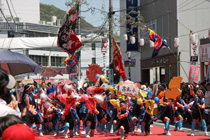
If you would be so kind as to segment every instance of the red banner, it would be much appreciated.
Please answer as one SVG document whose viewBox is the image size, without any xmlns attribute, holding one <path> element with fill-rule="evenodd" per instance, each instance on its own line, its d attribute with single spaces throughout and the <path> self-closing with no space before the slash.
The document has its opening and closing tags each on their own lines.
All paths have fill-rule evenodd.
<svg viewBox="0 0 210 140">
<path fill-rule="evenodd" d="M 125 71 L 122 61 L 122 56 L 119 49 L 118 45 L 113 38 L 113 52 L 114 62 L 115 68 L 117 73 L 120 74 L 123 79 L 127 78 L 126 77 Z"/>
<path fill-rule="evenodd" d="M 200 66 L 196 66 L 192 65 L 190 67 L 189 78 L 190 82 L 198 82 L 199 75 L 200 71 Z"/>
</svg>

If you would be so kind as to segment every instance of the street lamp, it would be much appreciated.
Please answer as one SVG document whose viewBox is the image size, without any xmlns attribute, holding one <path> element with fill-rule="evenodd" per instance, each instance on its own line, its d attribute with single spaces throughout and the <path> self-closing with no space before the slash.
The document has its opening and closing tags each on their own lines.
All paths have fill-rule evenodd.
<svg viewBox="0 0 210 140">
<path fill-rule="evenodd" d="M 132 52 L 128 51 L 127 54 L 129 62 L 128 70 L 129 80 L 131 80 L 131 72 L 130 65 L 131 53 Z"/>
</svg>

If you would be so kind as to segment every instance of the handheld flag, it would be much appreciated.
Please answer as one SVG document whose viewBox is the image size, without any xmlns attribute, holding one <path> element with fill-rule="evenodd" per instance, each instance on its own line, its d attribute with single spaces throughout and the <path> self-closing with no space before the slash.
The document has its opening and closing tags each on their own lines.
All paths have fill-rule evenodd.
<svg viewBox="0 0 210 140">
<path fill-rule="evenodd" d="M 77 37 L 75 33 L 76 23 L 78 17 L 79 5 L 78 0 L 72 8 L 71 8 L 66 16 L 66 20 L 62 27 L 60 29 L 58 33 L 58 37 L 57 42 L 58 47 L 69 54 L 73 55 L 76 50 L 82 46 L 82 44 L 78 37 Z"/>
<path fill-rule="evenodd" d="M 77 52 L 65 60 L 64 61 L 67 65 L 68 70 L 69 74 L 72 73 L 73 68 L 77 65 L 80 58 L 81 50 L 80 48 Z"/>
<path fill-rule="evenodd" d="M 148 28 L 149 34 L 149 36 L 150 40 L 154 42 L 154 45 L 155 47 L 153 51 L 152 58 L 156 57 L 157 56 L 159 51 L 162 47 L 163 46 L 169 47 L 168 46 L 165 40 L 163 39 L 157 34 L 152 30 Z"/>
<path fill-rule="evenodd" d="M 170 81 L 168 88 L 165 95 L 166 98 L 171 98 L 175 100 L 176 100 L 177 97 L 181 95 L 181 93 L 179 89 L 180 87 L 181 82 L 183 78 L 179 76 L 177 77 L 173 77 Z"/>
<path fill-rule="evenodd" d="M 115 68 L 117 73 L 120 74 L 123 79 L 127 78 L 126 77 L 126 75 L 124 67 L 122 61 L 122 56 L 120 52 L 118 44 L 116 43 L 114 39 L 113 40 L 113 50 L 114 64 Z"/>
</svg>

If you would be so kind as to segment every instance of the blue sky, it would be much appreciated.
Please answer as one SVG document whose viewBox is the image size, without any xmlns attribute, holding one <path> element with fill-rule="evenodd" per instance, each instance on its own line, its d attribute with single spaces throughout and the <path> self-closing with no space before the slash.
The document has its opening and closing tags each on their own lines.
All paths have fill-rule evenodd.
<svg viewBox="0 0 210 140">
<path fill-rule="evenodd" d="M 103 19 L 102 20 L 103 16 L 99 10 L 95 10 L 95 11 L 92 15 L 91 11 L 86 12 L 82 12 L 81 15 L 81 16 L 85 18 L 86 21 L 90 23 L 94 26 L 97 27 L 102 25 L 104 20 Z M 82 5 L 81 10 L 82 11 L 84 11 L 91 7 L 95 7 L 96 8 L 101 9 L 103 4 L 105 5 L 105 8 L 108 13 L 109 4 L 109 0 L 86 0 L 89 5 L 88 6 L 84 4 Z M 71 2 L 72 0 L 40 0 L 41 3 L 53 5 L 63 10 L 68 11 L 69 9 L 65 4 L 66 1 L 67 1 Z M 113 0 L 113 9 L 115 10 L 119 10 L 119 1 L 121 0 Z M 116 13 L 115 16 L 119 17 L 119 13 Z M 115 30 L 117 28 L 116 26 Z"/>
</svg>

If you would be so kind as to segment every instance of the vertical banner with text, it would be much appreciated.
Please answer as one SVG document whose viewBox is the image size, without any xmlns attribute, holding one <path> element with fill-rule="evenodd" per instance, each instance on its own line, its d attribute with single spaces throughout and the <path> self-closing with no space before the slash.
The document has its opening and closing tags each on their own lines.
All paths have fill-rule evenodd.
<svg viewBox="0 0 210 140">
<path fill-rule="evenodd" d="M 199 75 L 200 71 L 200 66 L 191 65 L 190 67 L 189 78 L 190 82 L 198 82 Z"/>
<path fill-rule="evenodd" d="M 138 26 L 135 27 L 134 23 L 137 22 L 138 22 L 138 7 L 137 9 L 138 4 L 138 0 L 126 0 L 126 7 L 127 11 L 126 14 L 130 16 L 127 16 L 126 19 L 127 21 L 131 21 L 132 22 L 127 22 L 126 30 L 127 32 L 128 37 L 127 44 L 127 51 L 138 51 Z M 135 40 L 136 40 L 134 44 L 131 44 L 130 38 L 131 36 L 135 36 Z"/>
<path fill-rule="evenodd" d="M 190 61 L 196 63 L 194 62 L 198 62 L 198 48 L 199 42 L 198 44 L 199 40 L 199 36 L 198 33 L 194 33 L 196 34 L 190 35 Z"/>
</svg>

